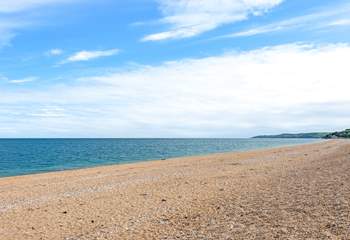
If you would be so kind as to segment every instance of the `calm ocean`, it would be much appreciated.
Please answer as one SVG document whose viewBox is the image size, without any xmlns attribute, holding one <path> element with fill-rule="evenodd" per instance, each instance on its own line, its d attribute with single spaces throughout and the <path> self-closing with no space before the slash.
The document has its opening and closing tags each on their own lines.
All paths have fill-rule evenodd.
<svg viewBox="0 0 350 240">
<path fill-rule="evenodd" d="M 119 164 L 175 157 L 207 154 L 211 153 L 224 152 L 239 151 L 280 146 L 300 144 L 314 142 L 320 140 L 310 139 L 0 139 L 0 177 L 20 175 L 36 173 L 74 169 L 113 164 Z"/>
</svg>

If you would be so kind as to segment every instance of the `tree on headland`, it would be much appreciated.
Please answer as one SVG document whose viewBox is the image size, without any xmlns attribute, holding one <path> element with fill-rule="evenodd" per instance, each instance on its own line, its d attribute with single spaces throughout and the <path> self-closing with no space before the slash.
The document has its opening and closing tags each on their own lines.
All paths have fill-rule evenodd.
<svg viewBox="0 0 350 240">
<path fill-rule="evenodd" d="M 325 136 L 324 138 L 328 139 L 343 138 L 350 138 L 350 129 L 346 129 L 346 130 L 339 132 L 337 132 L 331 133 Z"/>
</svg>

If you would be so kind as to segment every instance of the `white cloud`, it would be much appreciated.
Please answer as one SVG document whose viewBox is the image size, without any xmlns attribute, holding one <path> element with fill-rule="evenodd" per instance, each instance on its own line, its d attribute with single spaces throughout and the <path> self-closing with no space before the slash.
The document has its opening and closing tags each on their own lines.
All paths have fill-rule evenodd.
<svg viewBox="0 0 350 240">
<path fill-rule="evenodd" d="M 341 129 L 347 127 L 350 121 L 350 97 L 348 93 L 350 86 L 350 73 L 347 61 L 350 57 L 350 44 L 311 45 L 292 44 L 265 48 L 244 52 L 229 52 L 223 55 L 198 59 L 186 59 L 162 64 L 158 66 L 138 66 L 133 69 L 120 70 L 115 73 L 81 79 L 73 85 L 57 86 L 39 90 L 25 90 L 15 88 L 11 91 L 0 90 L 0 125 L 6 128 L 16 129 L 19 136 L 54 136 L 143 137 L 242 137 L 261 133 L 293 131 L 309 131 Z M 42 111 L 48 106 L 57 107 L 53 116 L 50 111 Z M 55 133 L 51 129 L 62 129 L 61 133 Z"/>
<path fill-rule="evenodd" d="M 108 49 L 110 50 L 92 51 L 80 51 L 75 53 L 66 59 L 63 63 L 73 62 L 86 61 L 87 61 L 103 57 L 107 57 L 115 55 L 116 55 L 121 51 L 118 49 Z"/>
<path fill-rule="evenodd" d="M 247 19 L 251 15 L 259 15 L 280 4 L 283 0 L 208 0 L 204 1 L 182 0 L 177 1 L 169 0 L 158 0 L 160 5 L 160 9 L 164 17 L 161 19 L 161 23 L 170 25 L 170 30 L 150 35 L 144 37 L 142 41 L 156 41 L 170 39 L 186 38 L 195 36 L 214 29 L 222 25 Z"/>
<path fill-rule="evenodd" d="M 58 56 L 63 54 L 63 50 L 61 49 L 52 49 L 48 51 L 47 51 L 46 55 L 51 56 Z"/>
</svg>

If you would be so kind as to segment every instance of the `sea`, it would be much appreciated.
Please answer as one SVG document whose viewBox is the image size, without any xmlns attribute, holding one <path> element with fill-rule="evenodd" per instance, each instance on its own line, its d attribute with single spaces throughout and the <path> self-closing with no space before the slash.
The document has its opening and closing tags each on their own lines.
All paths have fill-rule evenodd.
<svg viewBox="0 0 350 240">
<path fill-rule="evenodd" d="M 315 142 L 321 140 L 311 139 L 208 139 L 190 139 L 185 139 L 0 139 L 0 177 L 4 177 L 31 174 L 85 168 L 106 165 L 132 163 L 153 160 L 170 160 L 170 158 L 187 156 L 202 155 L 225 152 L 233 152 L 282 146 L 303 144 Z"/>
</svg>

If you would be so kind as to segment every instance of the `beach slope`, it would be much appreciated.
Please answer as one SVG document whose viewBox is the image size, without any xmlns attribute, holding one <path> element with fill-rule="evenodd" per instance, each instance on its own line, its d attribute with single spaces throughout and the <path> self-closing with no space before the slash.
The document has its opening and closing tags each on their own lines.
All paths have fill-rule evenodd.
<svg viewBox="0 0 350 240">
<path fill-rule="evenodd" d="M 47 239 L 83 240 L 89 239 L 350 239 L 350 140 L 331 140 L 313 144 L 237 153 L 216 154 L 207 156 L 191 157 L 116 166 L 110 166 L 79 170 L 5 178 L 0 179 L 0 240 Z"/>
</svg>

